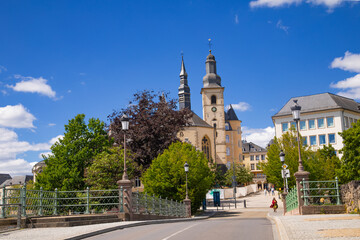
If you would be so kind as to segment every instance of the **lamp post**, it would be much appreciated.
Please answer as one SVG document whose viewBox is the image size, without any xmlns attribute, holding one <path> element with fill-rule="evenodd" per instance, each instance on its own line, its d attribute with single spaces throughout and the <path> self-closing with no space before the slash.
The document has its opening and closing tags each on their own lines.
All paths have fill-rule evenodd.
<svg viewBox="0 0 360 240">
<path fill-rule="evenodd" d="M 189 199 L 188 194 L 188 187 L 187 174 L 189 170 L 189 163 L 188 165 L 187 160 L 184 165 L 184 169 L 186 174 L 186 198 L 184 199 L 188 200 Z"/>
<path fill-rule="evenodd" d="M 285 181 L 286 177 L 285 176 L 285 170 L 284 166 L 285 162 L 285 152 L 284 154 L 283 150 L 281 150 L 279 155 L 281 163 L 282 163 L 282 171 L 283 175 L 284 187 L 284 192 L 287 192 L 287 189 Z"/>
<path fill-rule="evenodd" d="M 233 183 L 232 181 L 233 187 L 233 193 L 235 208 L 237 208 L 236 201 L 236 184 L 237 186 L 235 171 L 235 167 L 234 158 L 233 161 L 233 178 L 232 176 Z"/>
<path fill-rule="evenodd" d="M 297 137 L 298 147 L 299 161 L 298 172 L 303 172 L 304 170 L 302 163 L 301 154 L 300 144 L 299 129 L 300 114 L 301 106 L 297 104 L 298 100 L 294 100 L 292 101 L 296 104 L 290 108 L 292 112 L 293 118 L 296 123 Z"/>
<path fill-rule="evenodd" d="M 127 170 L 126 163 L 126 136 L 125 131 L 129 129 L 129 119 L 126 114 L 123 114 L 123 115 L 120 120 L 122 125 L 122 128 L 124 132 L 124 172 L 122 178 L 122 180 L 128 180 Z"/>
</svg>

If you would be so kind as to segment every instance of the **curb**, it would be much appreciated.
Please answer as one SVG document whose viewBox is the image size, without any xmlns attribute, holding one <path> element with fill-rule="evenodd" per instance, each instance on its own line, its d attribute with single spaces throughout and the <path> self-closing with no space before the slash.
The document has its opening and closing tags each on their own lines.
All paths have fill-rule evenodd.
<svg viewBox="0 0 360 240">
<path fill-rule="evenodd" d="M 215 212 L 207 216 L 199 217 L 187 219 L 174 219 L 168 220 L 170 219 L 164 220 L 152 220 L 134 223 L 130 223 L 130 224 L 113 227 L 107 228 L 84 234 L 79 235 L 77 236 L 64 239 L 65 240 L 80 240 L 109 232 L 123 229 L 133 227 L 148 225 L 157 224 L 172 223 L 190 221 L 194 221 L 203 220 L 207 219 L 211 217 L 215 214 Z"/>
<path fill-rule="evenodd" d="M 278 238 L 280 240 L 289 240 L 287 233 L 284 226 L 279 218 L 275 216 L 271 216 L 269 212 L 267 215 L 267 216 L 270 220 L 274 221 L 276 226 Z"/>
</svg>

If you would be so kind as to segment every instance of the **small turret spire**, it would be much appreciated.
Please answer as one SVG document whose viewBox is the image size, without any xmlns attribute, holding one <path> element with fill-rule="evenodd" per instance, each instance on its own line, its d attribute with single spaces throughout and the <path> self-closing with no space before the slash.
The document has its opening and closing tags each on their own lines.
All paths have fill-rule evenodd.
<svg viewBox="0 0 360 240">
<path fill-rule="evenodd" d="M 183 56 L 183 52 L 182 54 L 182 58 L 180 76 L 180 85 L 178 89 L 179 103 L 179 108 L 180 110 L 184 108 L 186 108 L 191 109 L 190 94 L 190 89 L 188 85 L 187 76 L 188 76 L 186 72 L 185 67 Z"/>
</svg>

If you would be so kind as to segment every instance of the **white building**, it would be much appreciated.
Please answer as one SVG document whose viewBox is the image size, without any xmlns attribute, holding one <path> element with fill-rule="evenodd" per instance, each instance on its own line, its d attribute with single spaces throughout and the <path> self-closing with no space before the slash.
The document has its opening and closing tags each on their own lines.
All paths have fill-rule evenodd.
<svg viewBox="0 0 360 240">
<path fill-rule="evenodd" d="M 350 128 L 352 123 L 356 122 L 360 117 L 360 104 L 351 99 L 329 93 L 320 94 L 291 98 L 283 107 L 279 112 L 272 117 L 275 128 L 275 133 L 276 137 L 281 137 L 284 132 L 288 131 L 291 127 L 295 125 L 290 108 L 295 105 L 293 100 L 298 100 L 298 104 L 301 106 L 300 123 L 299 125 L 300 133 L 303 138 L 304 144 L 310 145 L 315 150 L 324 145 L 330 144 L 338 151 L 343 147 L 342 138 L 338 133 Z"/>
</svg>

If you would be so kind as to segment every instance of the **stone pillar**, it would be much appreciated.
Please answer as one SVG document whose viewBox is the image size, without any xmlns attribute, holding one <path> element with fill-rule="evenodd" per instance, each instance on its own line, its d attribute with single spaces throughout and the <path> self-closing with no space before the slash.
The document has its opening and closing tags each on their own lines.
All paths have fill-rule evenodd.
<svg viewBox="0 0 360 240">
<path fill-rule="evenodd" d="M 288 193 L 287 192 L 283 192 L 281 195 L 282 200 L 283 204 L 284 214 L 285 215 L 287 211 L 286 210 L 286 197 Z"/>
<path fill-rule="evenodd" d="M 132 220 L 132 183 L 130 180 L 126 179 L 127 180 L 119 180 L 117 183 L 119 187 L 119 190 L 122 186 L 123 190 L 123 200 L 122 198 L 123 203 L 123 207 L 125 219 L 123 220 L 127 221 Z M 121 192 L 119 195 L 119 198 L 121 198 Z M 119 204 L 121 201 L 121 199 L 119 199 Z M 119 209 L 121 209 L 121 206 L 119 206 Z"/>
<path fill-rule="evenodd" d="M 294 175 L 296 179 L 297 192 L 298 198 L 299 212 L 301 216 L 302 214 L 302 208 L 304 205 L 304 199 L 302 198 L 303 194 L 303 191 L 300 190 L 303 189 L 303 185 L 301 183 L 303 180 L 304 178 L 307 182 L 309 179 L 309 177 L 310 173 L 306 171 L 299 171 L 294 174 Z"/>
<path fill-rule="evenodd" d="M 186 209 L 186 214 L 187 212 L 186 216 L 187 218 L 191 218 L 191 201 L 190 199 L 186 199 L 182 201 L 185 203 Z"/>
</svg>

